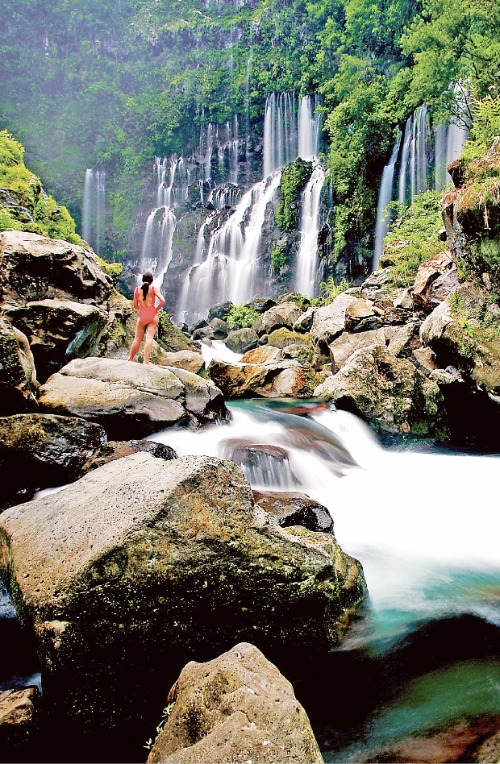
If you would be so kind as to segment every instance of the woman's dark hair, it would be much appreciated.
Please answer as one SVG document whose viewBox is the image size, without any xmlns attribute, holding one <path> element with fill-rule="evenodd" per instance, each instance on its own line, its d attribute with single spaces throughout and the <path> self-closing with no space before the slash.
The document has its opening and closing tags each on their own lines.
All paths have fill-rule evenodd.
<svg viewBox="0 0 500 764">
<path fill-rule="evenodd" d="M 150 272 L 146 272 L 143 276 L 142 278 L 143 282 L 141 286 L 141 287 L 143 294 L 143 299 L 145 300 L 149 290 L 149 285 L 152 284 L 153 280 L 153 276 Z"/>
</svg>

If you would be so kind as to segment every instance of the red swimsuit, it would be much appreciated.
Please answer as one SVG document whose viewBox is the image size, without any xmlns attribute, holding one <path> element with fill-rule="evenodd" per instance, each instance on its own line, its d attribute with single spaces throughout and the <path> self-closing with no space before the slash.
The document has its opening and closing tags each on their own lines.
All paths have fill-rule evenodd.
<svg viewBox="0 0 500 764">
<path fill-rule="evenodd" d="M 150 323 L 156 319 L 158 314 L 155 306 L 156 298 L 153 284 L 150 285 L 146 297 L 146 301 L 149 303 L 151 299 L 150 305 L 145 305 L 142 298 L 142 290 L 140 287 L 136 287 L 134 295 L 134 306 L 139 312 L 139 321 L 145 325 Z"/>
</svg>

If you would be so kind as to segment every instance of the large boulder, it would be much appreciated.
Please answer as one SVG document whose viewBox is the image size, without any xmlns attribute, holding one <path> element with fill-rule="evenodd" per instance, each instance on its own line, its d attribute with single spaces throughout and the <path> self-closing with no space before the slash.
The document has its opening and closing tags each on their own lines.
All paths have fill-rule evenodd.
<svg viewBox="0 0 500 764">
<path fill-rule="evenodd" d="M 225 343 L 229 349 L 236 353 L 245 353 L 253 348 L 257 347 L 259 339 L 257 334 L 253 328 L 239 328 L 228 333 Z"/>
<path fill-rule="evenodd" d="M 334 373 L 344 366 L 354 352 L 362 348 L 375 344 L 385 344 L 386 338 L 384 328 L 380 328 L 356 333 L 352 333 L 344 332 L 335 339 L 329 346 L 330 356 L 332 364 L 332 370 Z"/>
<path fill-rule="evenodd" d="M 321 764 L 323 760 L 305 711 L 297 700 L 292 686 L 272 663 L 252 644 L 240 643 L 227 652 L 206 663 L 191 662 L 184 667 L 168 698 L 173 708 L 148 757 L 148 764 L 214 764 L 218 762 L 253 762 L 257 764 Z"/>
<path fill-rule="evenodd" d="M 427 312 L 434 309 L 438 305 L 452 292 L 458 287 L 458 274 L 454 258 L 448 250 L 426 261 L 419 266 L 412 291 L 414 304 Z"/>
<path fill-rule="evenodd" d="M 369 422 L 379 433 L 396 434 L 413 434 L 434 436 L 440 432 L 440 405 L 443 401 L 438 385 L 419 371 L 411 361 L 394 357 L 384 345 L 372 345 L 356 351 L 338 373 L 327 379 L 315 389 L 314 396 L 322 400 L 333 400 L 337 406 L 351 411 Z"/>
<path fill-rule="evenodd" d="M 106 432 L 100 425 L 88 422 L 80 418 L 58 416 L 35 413 L 0 417 L 0 471 L 6 475 L 16 475 L 15 479 L 5 481 L 0 499 L 0 508 L 7 506 L 16 501 L 23 501 L 36 490 L 45 487 L 63 484 L 75 480 L 84 473 L 87 461 L 97 456 L 106 443 L 107 439 Z"/>
<path fill-rule="evenodd" d="M 79 417 L 102 424 L 111 439 L 126 439 L 141 436 L 177 424 L 200 424 L 227 418 L 228 414 L 221 392 L 212 381 L 182 369 L 134 363 L 112 359 L 86 358 L 72 361 L 51 377 L 40 389 L 39 405 L 43 411 Z"/>
<path fill-rule="evenodd" d="M 157 365 L 180 368 L 195 374 L 199 373 L 204 367 L 204 360 L 200 352 L 190 350 L 181 350 L 183 351 L 171 352 L 167 352 L 159 353 L 157 358 L 153 360 Z"/>
<path fill-rule="evenodd" d="M 189 456 L 167 462 L 142 452 L 107 464 L 62 490 L 37 501 L 10 508 L 0 515 L 0 572 L 22 620 L 35 634 L 41 666 L 45 705 L 88 727 L 116 726 L 137 716 L 137 698 L 141 697 L 141 715 L 151 702 L 159 703 L 166 681 L 173 681 L 183 663 L 194 658 L 205 660 L 239 642 L 251 640 L 270 657 L 328 650 L 340 642 L 352 616 L 365 598 L 365 584 L 360 564 L 341 550 L 331 533 L 313 533 L 302 527 L 281 528 L 276 518 L 254 505 L 251 487 L 236 464 L 215 458 Z"/>
<path fill-rule="evenodd" d="M 10 319 L 29 339 L 39 379 L 44 382 L 51 373 L 58 370 L 71 359 L 97 353 L 100 338 L 108 322 L 108 315 L 105 310 L 97 306 L 70 300 L 47 299 L 39 301 L 28 302 L 22 307 L 7 307 L 5 313 Z"/>
<path fill-rule="evenodd" d="M 253 327 L 259 335 L 265 334 L 269 334 L 273 331 L 283 327 L 292 329 L 295 322 L 301 316 L 303 311 L 293 302 L 284 302 L 272 307 L 260 316 L 258 320 L 254 323 Z"/>
<path fill-rule="evenodd" d="M 354 296 L 343 292 L 334 299 L 330 304 L 315 311 L 311 331 L 311 337 L 314 344 L 322 352 L 328 352 L 328 346 L 345 330 L 346 312 L 348 306 L 355 302 L 357 298 Z"/>
<path fill-rule="evenodd" d="M 422 342 L 432 348 L 441 366 L 454 365 L 471 376 L 477 386 L 496 398 L 500 398 L 500 337 L 490 336 L 488 328 L 482 328 L 475 316 L 483 301 L 483 307 L 486 298 L 470 285 L 464 284 L 449 298 L 439 304 L 421 325 L 420 334 Z"/>
<path fill-rule="evenodd" d="M 315 384 L 322 378 L 310 369 L 304 368 L 298 361 L 293 359 L 276 362 L 267 362 L 263 364 L 231 364 L 227 362 L 213 359 L 209 365 L 208 372 L 212 380 L 222 391 L 225 397 L 229 399 L 256 397 L 274 398 L 289 397 L 301 398 L 310 397 Z"/>
<path fill-rule="evenodd" d="M 0 235 L 0 306 L 6 304 L 22 307 L 28 302 L 38 302 L 46 299 L 75 300 L 86 302 L 103 302 L 108 298 L 112 290 L 112 280 L 98 263 L 97 256 L 90 248 L 71 244 L 65 241 L 49 239 L 37 234 L 21 231 L 2 231 Z"/>
</svg>

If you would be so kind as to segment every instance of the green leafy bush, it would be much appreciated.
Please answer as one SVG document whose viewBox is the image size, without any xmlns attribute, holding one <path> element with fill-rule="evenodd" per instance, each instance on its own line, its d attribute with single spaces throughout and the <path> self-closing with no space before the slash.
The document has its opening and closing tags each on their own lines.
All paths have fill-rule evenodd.
<svg viewBox="0 0 500 764">
<path fill-rule="evenodd" d="M 413 203 L 408 207 L 401 204 L 391 205 L 396 213 L 384 242 L 384 250 L 380 260 L 380 267 L 392 266 L 390 273 L 390 279 L 395 286 L 402 287 L 408 287 L 413 283 L 419 266 L 424 261 L 438 254 L 443 248 L 443 244 L 438 237 L 438 233 L 442 226 L 441 194 L 433 191 L 428 191 L 416 196 Z"/>
<path fill-rule="evenodd" d="M 252 326 L 254 322 L 258 319 L 259 315 L 253 308 L 243 305 L 233 305 L 226 319 L 228 324 L 236 326 L 240 328 L 248 328 Z"/>
</svg>

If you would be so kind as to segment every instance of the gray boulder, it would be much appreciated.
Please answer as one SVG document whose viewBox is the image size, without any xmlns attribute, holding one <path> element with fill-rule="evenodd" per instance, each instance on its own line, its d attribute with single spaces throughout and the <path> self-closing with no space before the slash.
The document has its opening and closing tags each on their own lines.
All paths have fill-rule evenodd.
<svg viewBox="0 0 500 764">
<path fill-rule="evenodd" d="M 360 563 L 342 552 L 331 533 L 312 533 L 303 528 L 280 528 L 277 519 L 254 505 L 251 488 L 236 465 L 216 458 L 188 456 L 167 462 L 142 452 L 107 464 L 57 493 L 38 500 L 35 512 L 31 502 L 9 509 L 0 515 L 0 573 L 11 595 L 20 618 L 33 629 L 40 657 L 45 705 L 89 728 L 113 727 L 137 715 L 137 698 L 141 697 L 141 712 L 158 699 L 168 675 L 173 682 L 181 666 L 195 655 L 204 660 L 249 637 L 270 656 L 327 650 L 340 643 L 352 616 L 365 598 L 365 585 Z"/>
<path fill-rule="evenodd" d="M 112 290 L 112 280 L 101 267 L 94 252 L 88 247 L 79 246 L 60 240 L 53 240 L 37 234 L 21 231 L 2 231 L 0 235 L 0 305 L 5 304 L 21 307 L 28 302 L 36 302 L 48 299 L 72 300 L 102 302 L 108 298 Z"/>
<path fill-rule="evenodd" d="M 102 424 L 111 439 L 126 439 L 143 436 L 175 424 L 190 424 L 197 425 L 227 418 L 228 414 L 221 392 L 212 382 L 182 369 L 135 363 L 111 359 L 95 358 L 73 360 L 51 377 L 40 389 L 39 405 L 43 411 L 79 417 Z"/>
<path fill-rule="evenodd" d="M 372 345 L 356 351 L 339 371 L 315 389 L 314 396 L 322 400 L 332 400 L 340 408 L 348 409 L 369 422 L 379 433 L 396 434 L 405 434 L 414 433 L 432 436 L 438 434 L 442 425 L 440 418 L 443 399 L 437 384 L 419 371 L 411 361 L 394 357 L 384 345 Z"/>
<path fill-rule="evenodd" d="M 225 343 L 230 350 L 236 353 L 244 353 L 258 346 L 259 342 L 258 334 L 255 332 L 253 328 L 241 328 L 229 332 L 226 339 Z"/>
<path fill-rule="evenodd" d="M 253 327 L 259 335 L 268 334 L 282 327 L 292 329 L 295 322 L 302 315 L 303 311 L 293 302 L 282 302 L 263 313 L 258 320 L 254 323 Z"/>
<path fill-rule="evenodd" d="M 352 295 L 341 293 L 329 305 L 317 309 L 314 315 L 311 333 L 312 343 L 322 352 L 328 352 L 328 347 L 345 329 L 345 316 L 347 307 L 358 299 Z"/>
<path fill-rule="evenodd" d="M 240 643 L 227 652 L 206 663 L 191 662 L 185 666 L 167 698 L 174 706 L 148 757 L 148 764 L 214 764 L 218 762 L 253 762 L 259 764 L 322 764 L 323 760 L 306 713 L 296 697 L 292 686 L 272 663 L 252 644 Z"/>
</svg>

